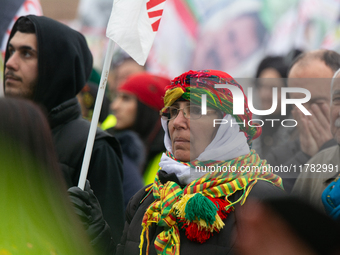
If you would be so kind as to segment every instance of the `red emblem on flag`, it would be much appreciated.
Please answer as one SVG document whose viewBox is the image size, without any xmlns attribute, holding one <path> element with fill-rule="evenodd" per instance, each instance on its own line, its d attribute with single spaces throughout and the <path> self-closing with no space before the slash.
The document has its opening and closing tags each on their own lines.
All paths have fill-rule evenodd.
<svg viewBox="0 0 340 255">
<path fill-rule="evenodd" d="M 152 19 L 152 23 L 151 25 L 154 32 L 157 32 L 160 22 L 163 11 L 163 5 L 160 5 L 166 1 L 167 0 L 149 0 L 146 5 L 148 13 L 149 18 Z M 152 9 L 154 10 L 151 10 Z"/>
</svg>

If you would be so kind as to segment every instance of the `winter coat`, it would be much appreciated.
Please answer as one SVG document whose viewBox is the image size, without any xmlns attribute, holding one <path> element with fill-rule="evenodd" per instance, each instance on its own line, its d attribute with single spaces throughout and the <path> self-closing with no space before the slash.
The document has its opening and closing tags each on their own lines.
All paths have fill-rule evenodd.
<svg viewBox="0 0 340 255">
<path fill-rule="evenodd" d="M 82 34 L 59 22 L 43 16 L 28 15 L 27 17 L 34 25 L 37 38 L 38 62 L 38 79 L 34 88 L 32 100 L 42 107 L 48 118 L 52 131 L 60 163 L 67 182 L 69 186 L 74 186 L 78 183 L 77 179 L 79 175 L 83 159 L 90 123 L 81 119 L 80 108 L 76 100 L 76 96 L 85 85 L 92 70 L 92 55 Z M 122 170 L 121 153 L 117 140 L 102 131 L 97 130 L 96 138 L 90 163 L 88 176 L 91 186 L 101 205 L 104 217 L 110 226 L 113 233 L 114 240 L 118 242 L 123 228 L 124 214 L 122 183 L 123 174 Z M 9 40 L 13 37 L 17 30 L 17 23 L 15 23 L 11 32 Z M 5 63 L 8 59 L 10 54 L 7 48 L 5 55 Z"/>
<path fill-rule="evenodd" d="M 115 136 L 118 140 L 121 145 L 123 156 L 123 164 L 124 178 L 123 182 L 124 202 L 125 209 L 131 197 L 140 190 L 143 186 L 143 182 L 141 172 L 140 170 L 145 159 L 145 149 L 143 143 L 135 132 L 129 130 L 125 130 L 120 132 L 116 132 Z"/>
<path fill-rule="evenodd" d="M 114 240 L 119 241 L 123 225 L 121 221 L 124 221 L 123 189 L 122 185 L 123 181 L 123 174 L 120 147 L 116 139 L 98 128 L 97 130 L 87 177 L 96 195 L 101 206 L 104 217 L 111 228 Z M 61 167 L 68 187 L 77 186 L 80 174 L 86 144 L 90 126 L 89 122 L 81 117 L 81 112 L 80 107 L 76 98 L 67 101 L 51 111 L 49 118 L 56 149 Z"/>
<path fill-rule="evenodd" d="M 143 187 L 131 200 L 126 211 L 126 221 L 121 242 L 117 247 L 116 254 L 119 255 L 139 255 L 140 253 L 139 247 L 140 241 L 140 237 L 142 230 L 141 224 L 145 212 L 148 207 L 154 200 L 152 193 L 153 192 L 147 193 Z M 231 212 L 224 221 L 225 225 L 219 233 L 214 233 L 214 235 L 203 244 L 193 242 L 186 238 L 185 233 L 180 229 L 180 255 L 203 254 L 212 254 L 216 255 L 221 254 L 235 254 L 234 243 L 232 240 L 232 234 L 236 221 L 234 212 Z M 268 182 L 262 181 L 258 181 L 258 183 L 254 185 L 247 199 L 253 197 L 260 200 L 271 197 L 282 196 L 285 194 L 282 190 Z M 149 228 L 149 236 L 150 244 L 149 255 L 155 255 L 157 254 L 153 244 L 158 234 L 162 232 L 165 228 L 155 225 L 157 224 L 152 224 Z M 164 171 L 160 171 L 159 177 L 162 183 L 169 181 L 179 182 L 175 174 L 168 174 Z M 237 192 L 233 198 L 236 200 L 241 194 Z M 144 245 L 143 254 L 145 254 L 145 240 Z"/>
</svg>

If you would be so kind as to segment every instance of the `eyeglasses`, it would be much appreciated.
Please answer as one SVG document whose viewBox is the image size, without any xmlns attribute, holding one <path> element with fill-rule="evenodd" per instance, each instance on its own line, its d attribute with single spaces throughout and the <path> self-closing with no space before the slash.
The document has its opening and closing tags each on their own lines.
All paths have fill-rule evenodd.
<svg viewBox="0 0 340 255">
<path fill-rule="evenodd" d="M 161 118 L 167 121 L 167 120 L 171 120 L 176 118 L 181 110 L 183 111 L 183 114 L 185 118 L 195 120 L 193 119 L 198 119 L 202 117 L 202 110 L 200 106 L 194 105 L 188 105 L 183 108 L 178 108 L 174 106 L 171 106 L 167 107 L 160 112 Z M 207 110 L 207 112 L 213 111 L 214 112 L 216 111 L 214 110 Z"/>
</svg>

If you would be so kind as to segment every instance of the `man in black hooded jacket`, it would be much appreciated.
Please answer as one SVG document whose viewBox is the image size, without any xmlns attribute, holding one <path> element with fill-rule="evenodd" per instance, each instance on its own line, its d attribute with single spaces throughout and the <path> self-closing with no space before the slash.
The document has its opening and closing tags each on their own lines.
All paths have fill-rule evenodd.
<svg viewBox="0 0 340 255">
<path fill-rule="evenodd" d="M 43 16 L 28 15 L 17 20 L 11 32 L 7 46 L 4 64 L 4 89 L 5 95 L 30 99 L 40 105 L 46 113 L 49 121 L 60 163 L 68 187 L 77 186 L 84 154 L 90 123 L 81 118 L 81 110 L 76 97 L 77 93 L 83 88 L 91 72 L 93 59 L 85 39 L 81 34 L 65 25 Z M 120 146 L 115 138 L 98 129 L 97 131 L 87 178 L 101 205 L 104 217 L 111 228 L 115 244 L 119 242 L 124 223 L 124 212 L 122 182 L 123 175 Z"/>
</svg>

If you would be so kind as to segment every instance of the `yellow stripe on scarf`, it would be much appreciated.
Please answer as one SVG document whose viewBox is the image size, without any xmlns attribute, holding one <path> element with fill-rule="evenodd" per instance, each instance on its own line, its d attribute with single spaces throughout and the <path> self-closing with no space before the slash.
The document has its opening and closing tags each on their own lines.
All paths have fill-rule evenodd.
<svg viewBox="0 0 340 255">
<path fill-rule="evenodd" d="M 223 220 L 213 210 L 199 210 L 197 215 L 195 210 L 186 211 L 186 207 L 190 204 L 189 209 L 204 207 L 204 205 L 208 205 L 211 203 L 200 203 L 202 200 L 208 202 L 208 197 L 213 198 L 224 198 L 229 204 L 223 208 L 228 210 L 239 202 L 242 206 L 247 198 L 251 190 L 258 180 L 266 181 L 283 189 L 281 178 L 269 172 L 255 171 L 219 172 L 210 172 L 182 188 L 175 182 L 169 181 L 164 184 L 160 183 L 158 172 L 153 185 L 153 194 L 155 201 L 149 206 L 144 215 L 142 225 L 143 229 L 140 238 L 140 255 L 143 251 L 144 235 L 145 233 L 147 242 L 146 249 L 146 255 L 149 251 L 149 228 L 152 223 L 165 228 L 156 238 L 154 244 L 157 254 L 162 255 L 174 254 L 179 255 L 180 246 L 179 221 L 188 220 L 186 223 L 193 223 L 197 224 L 199 230 L 214 231 L 219 232 L 224 226 Z M 253 149 L 249 154 L 225 161 L 195 161 L 182 164 L 189 164 L 193 169 L 195 166 L 206 165 L 234 166 L 237 169 L 246 168 L 267 166 L 266 160 L 261 160 Z M 242 190 L 242 195 L 235 201 L 229 201 L 229 197 L 238 190 Z M 203 217 L 197 216 L 200 212 L 204 213 Z M 167 155 L 172 158 L 172 154 L 168 153 Z"/>
<path fill-rule="evenodd" d="M 172 105 L 176 100 L 182 96 L 184 92 L 182 88 L 174 88 L 176 89 L 168 90 L 166 93 L 164 97 L 164 107 L 167 107 Z"/>
</svg>

